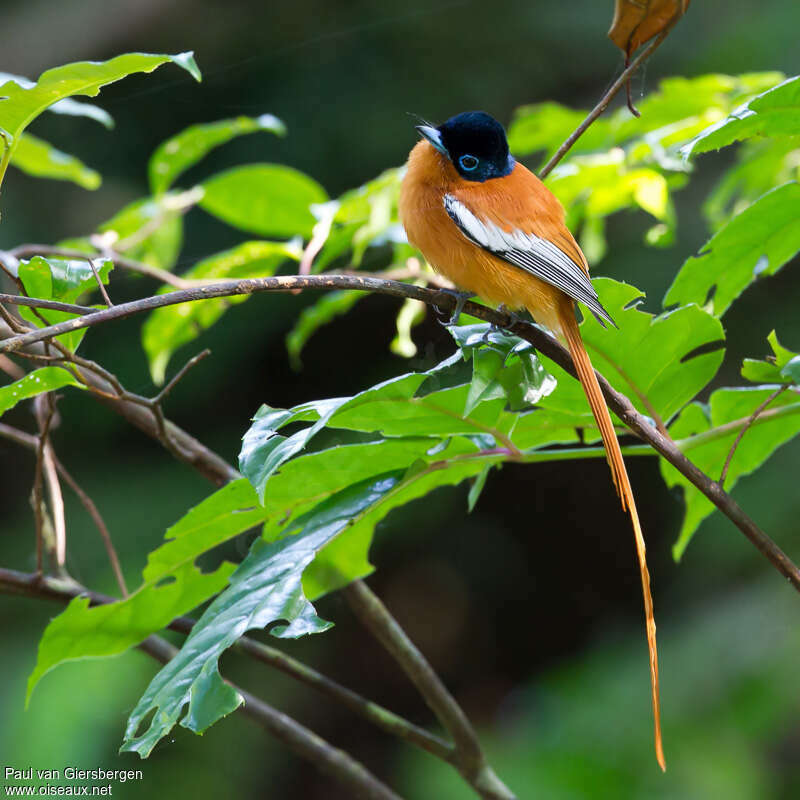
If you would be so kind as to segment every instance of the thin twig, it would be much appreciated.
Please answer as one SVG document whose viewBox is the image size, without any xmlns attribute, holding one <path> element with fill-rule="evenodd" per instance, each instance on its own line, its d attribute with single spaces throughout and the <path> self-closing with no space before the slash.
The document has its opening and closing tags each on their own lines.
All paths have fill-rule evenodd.
<svg viewBox="0 0 800 800">
<path fill-rule="evenodd" d="M 753 424 L 759 416 L 767 407 L 773 401 L 781 394 L 789 388 L 790 384 L 784 384 L 778 388 L 773 392 L 754 410 L 738 433 L 728 453 L 718 482 L 720 487 L 723 487 L 733 456 L 744 435 Z"/>
<path fill-rule="evenodd" d="M 90 306 L 86 306 L 67 303 L 40 298 L 35 298 L 19 295 L 12 295 L 4 293 L 0 293 L 0 302 L 8 303 L 36 308 L 56 310 L 76 314 L 90 314 L 95 313 L 99 310 Z"/>
<path fill-rule="evenodd" d="M 346 752 L 334 747 L 309 729 L 231 682 L 227 681 L 243 698 L 244 704 L 239 707 L 240 713 L 254 720 L 291 750 L 349 788 L 352 796 L 372 800 L 401 800 L 401 798 Z M 73 580 L 56 579 L 0 568 L 0 591 L 31 597 L 51 599 L 63 603 L 74 597 L 88 595 L 94 604 L 108 604 L 115 599 L 91 592 Z M 137 646 L 164 665 L 177 654 L 177 648 L 159 636 L 151 635 Z"/>
<path fill-rule="evenodd" d="M 454 699 L 431 666 L 388 611 L 378 597 L 359 579 L 344 588 L 344 594 L 355 614 L 367 628 L 390 653 L 417 688 L 425 701 L 453 739 L 456 748 L 455 765 L 469 783 L 481 797 L 499 800 L 512 800 L 514 795 L 495 774 L 486 760 L 476 734 L 464 712 Z"/>
<path fill-rule="evenodd" d="M 24 377 L 26 373 L 20 366 L 6 356 L 4 355 L 0 355 L 0 369 L 15 381 Z"/>
<path fill-rule="evenodd" d="M 107 307 L 111 307 L 113 305 L 99 274 L 94 264 L 94 258 L 87 258 L 87 260 L 93 273 L 98 285 L 102 296 Z"/>
<path fill-rule="evenodd" d="M 191 358 L 179 371 L 164 387 L 159 393 L 152 398 L 153 404 L 160 404 L 163 400 L 172 390 L 191 368 L 211 354 L 211 350 L 207 348 Z"/>
<path fill-rule="evenodd" d="M 161 306 L 209 298 L 275 291 L 286 292 L 292 289 L 351 289 L 420 300 L 443 310 L 454 310 L 457 300 L 449 293 L 371 277 L 325 273 L 311 276 L 287 276 L 219 282 L 205 286 L 162 294 L 101 310 L 94 314 L 10 337 L 0 342 L 0 352 L 15 351 L 59 334 L 148 311 Z M 800 591 L 800 570 L 776 544 L 738 505 L 718 484 L 689 461 L 676 444 L 653 427 L 647 419 L 637 411 L 626 396 L 614 389 L 599 372 L 598 380 L 610 408 L 629 429 L 658 452 L 716 505 L 775 567 Z M 526 340 L 575 378 L 574 365 L 566 349 L 542 329 L 469 300 L 462 310 L 472 316 L 504 328 Z M 231 479 L 232 467 L 182 431 L 189 439 L 179 445 L 185 456 L 180 459 L 196 466 L 219 486 Z M 148 433 L 160 439 L 152 412 L 142 417 L 142 412 L 126 405 L 125 416 Z"/>
<path fill-rule="evenodd" d="M 539 178 L 544 179 L 562 159 L 578 139 L 587 129 L 606 109 L 611 101 L 641 65 L 648 59 L 664 40 L 679 17 L 676 17 L 625 69 L 583 121 L 561 145 L 556 152 L 539 172 Z"/>
<path fill-rule="evenodd" d="M 44 461 L 44 453 L 49 430 L 55 411 L 55 406 L 50 393 L 45 396 L 50 400 L 46 405 L 42 413 L 37 413 L 37 418 L 39 430 L 33 488 L 31 498 L 34 513 L 36 540 L 36 553 L 37 573 L 43 574 L 44 526 L 44 502 L 42 492 Z"/>
</svg>

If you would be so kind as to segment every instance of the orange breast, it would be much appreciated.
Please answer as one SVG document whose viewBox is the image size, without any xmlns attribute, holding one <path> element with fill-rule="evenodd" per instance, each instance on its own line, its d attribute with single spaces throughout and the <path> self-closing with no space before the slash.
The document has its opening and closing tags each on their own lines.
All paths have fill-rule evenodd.
<svg viewBox="0 0 800 800">
<path fill-rule="evenodd" d="M 518 229 L 548 238 L 585 266 L 583 255 L 563 222 L 563 211 L 557 199 L 522 164 L 517 164 L 510 175 L 481 183 L 462 180 L 448 159 L 441 155 L 427 141 L 420 141 L 411 152 L 399 199 L 399 213 L 411 244 L 420 250 L 432 267 L 460 287 L 495 305 L 502 303 L 511 309 L 526 308 L 537 321 L 559 334 L 558 307 L 573 302 L 563 292 L 484 250 L 467 239 L 449 216 L 443 205 L 443 196 L 449 192 L 481 218 L 494 222 L 507 231 Z"/>
</svg>

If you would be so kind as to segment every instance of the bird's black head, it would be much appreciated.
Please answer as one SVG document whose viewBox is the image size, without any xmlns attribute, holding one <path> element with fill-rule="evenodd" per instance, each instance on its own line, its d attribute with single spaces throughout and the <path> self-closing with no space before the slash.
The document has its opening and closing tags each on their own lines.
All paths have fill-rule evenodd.
<svg viewBox="0 0 800 800">
<path fill-rule="evenodd" d="M 515 162 L 509 151 L 506 135 L 502 125 L 487 113 L 478 111 L 460 113 L 436 128 L 426 125 L 417 126 L 417 130 L 438 150 L 448 157 L 459 174 L 467 180 L 480 182 L 510 174 L 513 169 Z"/>
</svg>

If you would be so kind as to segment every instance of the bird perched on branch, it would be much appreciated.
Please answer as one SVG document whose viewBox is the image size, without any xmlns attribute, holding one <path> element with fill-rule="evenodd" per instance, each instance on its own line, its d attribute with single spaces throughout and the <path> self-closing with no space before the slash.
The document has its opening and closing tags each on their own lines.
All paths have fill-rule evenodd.
<svg viewBox="0 0 800 800">
<path fill-rule="evenodd" d="M 511 309 L 526 308 L 535 320 L 566 342 L 602 438 L 615 489 L 632 520 L 644 598 L 654 714 L 656 755 L 661 768 L 665 769 L 660 726 L 659 686 L 654 616 L 644 542 L 632 490 L 610 415 L 574 315 L 576 302 L 584 305 L 602 324 L 614 322 L 600 302 L 589 277 L 587 260 L 564 222 L 564 208 L 540 180 L 510 155 L 504 128 L 485 112 L 466 112 L 453 117 L 437 128 L 427 124 L 416 126 L 423 139 L 412 149 L 400 193 L 399 212 L 410 242 L 420 250 L 432 267 L 468 293 Z"/>
</svg>

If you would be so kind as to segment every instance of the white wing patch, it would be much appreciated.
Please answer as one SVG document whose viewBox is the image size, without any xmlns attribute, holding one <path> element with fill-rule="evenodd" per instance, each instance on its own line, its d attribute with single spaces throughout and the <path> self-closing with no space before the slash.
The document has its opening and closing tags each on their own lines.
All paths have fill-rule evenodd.
<svg viewBox="0 0 800 800">
<path fill-rule="evenodd" d="M 479 246 L 564 292 L 569 296 L 587 306 L 601 323 L 605 320 L 614 325 L 612 318 L 600 303 L 587 273 L 563 251 L 550 241 L 519 229 L 507 232 L 491 221 L 482 220 L 453 195 L 444 194 L 444 209 L 466 237 Z"/>
</svg>

